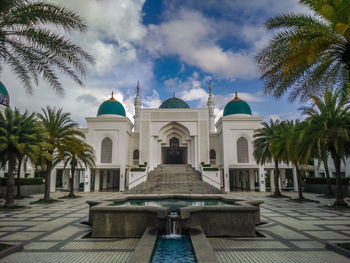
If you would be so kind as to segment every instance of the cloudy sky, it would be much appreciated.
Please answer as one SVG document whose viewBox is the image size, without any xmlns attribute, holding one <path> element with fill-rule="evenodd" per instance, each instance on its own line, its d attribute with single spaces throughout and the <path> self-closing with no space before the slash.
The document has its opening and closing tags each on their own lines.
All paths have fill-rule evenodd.
<svg viewBox="0 0 350 263">
<path fill-rule="evenodd" d="M 128 116 L 132 117 L 134 112 L 133 105 L 138 79 L 141 87 L 141 96 L 143 107 L 157 107 L 175 92 L 177 97 L 184 99 L 192 107 L 206 107 L 209 80 L 212 80 L 215 99 L 217 116 L 220 117 L 225 104 L 234 97 L 234 92 L 238 91 L 239 97 L 247 101 L 255 115 L 262 116 L 266 119 L 271 118 L 291 119 L 300 117 L 297 110 L 301 105 L 289 103 L 286 97 L 278 100 L 262 95 L 263 85 L 259 78 L 254 57 L 257 51 L 265 45 L 271 35 L 264 28 L 265 19 L 283 12 L 305 13 L 309 11 L 298 5 L 298 0 L 208 0 L 202 1 L 190 0 L 46 0 L 76 11 L 83 17 L 90 29 L 85 35 L 71 35 L 72 39 L 91 53 L 96 59 L 96 64 L 89 67 L 88 75 L 83 78 L 86 87 L 80 87 L 62 75 L 61 79 L 66 91 L 64 96 L 59 96 L 43 82 L 35 89 L 33 95 L 27 94 L 12 72 L 6 68 L 0 75 L 0 79 L 8 89 L 11 97 L 11 106 L 23 110 L 38 111 L 47 105 L 61 107 L 72 113 L 73 119 L 83 127 L 87 125 L 83 119 L 87 116 L 96 116 L 98 106 L 109 97 L 113 89 L 116 98 L 125 106 Z"/>
</svg>

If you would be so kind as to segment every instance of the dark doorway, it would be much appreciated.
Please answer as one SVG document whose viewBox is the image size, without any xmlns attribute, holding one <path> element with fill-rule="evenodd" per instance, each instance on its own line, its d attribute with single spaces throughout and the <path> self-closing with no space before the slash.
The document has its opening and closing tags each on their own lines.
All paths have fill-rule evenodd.
<svg viewBox="0 0 350 263">
<path fill-rule="evenodd" d="M 163 159 L 163 163 L 166 164 L 185 164 L 186 162 L 187 148 L 185 147 L 180 147 L 179 144 L 179 139 L 175 137 L 174 137 L 170 139 L 169 143 L 170 147 L 163 147 L 162 149 Z"/>
</svg>

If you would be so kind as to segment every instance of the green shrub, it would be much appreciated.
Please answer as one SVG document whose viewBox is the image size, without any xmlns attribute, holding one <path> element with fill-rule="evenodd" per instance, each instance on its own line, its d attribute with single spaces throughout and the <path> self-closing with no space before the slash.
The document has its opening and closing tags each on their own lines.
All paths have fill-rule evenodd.
<svg viewBox="0 0 350 263">
<path fill-rule="evenodd" d="M 144 171 L 146 171 L 146 168 L 142 168 L 138 167 L 139 168 L 131 168 L 131 172 Z"/>
<path fill-rule="evenodd" d="M 327 178 L 313 177 L 309 177 L 305 179 L 305 183 L 308 184 L 327 184 Z M 342 178 L 341 180 L 341 184 L 344 185 L 349 185 L 350 178 Z M 335 178 L 331 178 L 331 184 L 335 185 L 336 184 L 336 180 Z"/>
<path fill-rule="evenodd" d="M 208 168 L 203 168 L 203 171 L 219 171 L 219 169 L 218 168 L 210 167 L 206 167 Z"/>
<path fill-rule="evenodd" d="M 40 185 L 44 183 L 43 180 L 43 178 L 21 178 L 20 181 L 20 185 Z M 3 186 L 7 186 L 7 179 L 5 178 L 0 178 L 0 185 Z M 17 183 L 18 179 L 16 177 L 15 181 L 15 185 L 17 185 Z"/>
</svg>

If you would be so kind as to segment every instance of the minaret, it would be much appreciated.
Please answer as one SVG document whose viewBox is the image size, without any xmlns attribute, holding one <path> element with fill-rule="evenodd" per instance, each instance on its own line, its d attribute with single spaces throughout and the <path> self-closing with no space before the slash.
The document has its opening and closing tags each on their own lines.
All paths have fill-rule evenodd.
<svg viewBox="0 0 350 263">
<path fill-rule="evenodd" d="M 215 104 L 214 102 L 214 98 L 212 94 L 212 86 L 211 81 L 210 79 L 209 88 L 209 95 L 207 104 L 209 111 L 209 133 L 211 134 L 216 132 L 215 125 L 215 119 L 214 108 Z"/>
<path fill-rule="evenodd" d="M 137 87 L 137 92 L 134 103 L 135 110 L 134 121 L 134 132 L 137 133 L 140 131 L 140 116 L 141 106 L 141 102 L 140 93 L 139 95 L 140 87 L 139 82 L 138 80 Z"/>
</svg>

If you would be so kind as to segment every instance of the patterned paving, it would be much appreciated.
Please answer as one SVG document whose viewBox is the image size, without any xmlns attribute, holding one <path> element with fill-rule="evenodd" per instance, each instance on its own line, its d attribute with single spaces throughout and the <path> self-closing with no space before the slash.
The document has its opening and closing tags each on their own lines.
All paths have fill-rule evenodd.
<svg viewBox="0 0 350 263">
<path fill-rule="evenodd" d="M 322 204 L 311 203 L 303 204 L 297 204 L 281 200 L 266 198 L 264 193 L 233 193 L 233 197 L 245 199 L 261 199 L 265 201 L 261 208 L 261 220 L 268 223 L 259 226 L 257 230 L 265 236 L 257 238 L 209 238 L 220 262 L 257 262 L 280 263 L 284 262 L 301 263 L 323 263 L 327 262 L 342 263 L 349 263 L 350 260 L 334 252 L 326 250 L 324 246 L 326 241 L 350 241 L 350 210 L 342 211 L 334 211 L 319 207 L 331 201 L 326 199 L 322 200 Z M 138 242 L 136 238 L 124 239 L 96 239 L 82 238 L 90 231 L 90 227 L 80 223 L 87 220 L 88 212 L 87 200 L 108 199 L 114 197 L 120 193 L 81 193 L 83 198 L 72 200 L 65 200 L 59 203 L 49 205 L 39 204 L 32 205 L 28 204 L 30 200 L 24 200 L 19 202 L 31 207 L 27 209 L 7 212 L 0 211 L 0 242 L 13 243 L 23 242 L 24 250 L 4 258 L 0 262 L 11 263 L 46 262 L 128 262 Z M 61 197 L 64 193 L 55 193 L 54 197 Z M 309 198 L 317 198 L 313 195 L 308 195 Z M 42 196 L 34 196 L 38 198 Z"/>
</svg>

